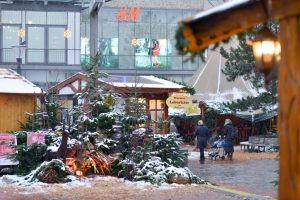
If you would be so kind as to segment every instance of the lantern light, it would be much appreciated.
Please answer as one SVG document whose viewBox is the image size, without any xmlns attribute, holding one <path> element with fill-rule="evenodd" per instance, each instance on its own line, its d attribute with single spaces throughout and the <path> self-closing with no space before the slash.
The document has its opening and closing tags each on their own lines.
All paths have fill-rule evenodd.
<svg viewBox="0 0 300 200">
<path fill-rule="evenodd" d="M 82 176 L 83 174 L 83 172 L 79 170 L 77 170 L 76 173 L 77 176 Z"/>
<path fill-rule="evenodd" d="M 66 29 L 63 34 L 66 39 L 70 38 L 71 36 L 72 35 L 70 30 Z"/>
<path fill-rule="evenodd" d="M 17 31 L 18 37 L 22 38 L 26 37 L 25 36 L 26 31 L 22 28 L 21 28 Z"/>
<path fill-rule="evenodd" d="M 280 53 L 281 51 L 280 44 L 277 39 L 274 35 L 269 29 L 265 27 L 264 29 L 256 34 L 254 40 L 249 40 L 245 43 L 252 46 L 253 52 L 255 58 L 257 70 L 267 75 L 274 69 L 272 68 L 278 67 L 278 66 L 280 59 Z"/>
</svg>

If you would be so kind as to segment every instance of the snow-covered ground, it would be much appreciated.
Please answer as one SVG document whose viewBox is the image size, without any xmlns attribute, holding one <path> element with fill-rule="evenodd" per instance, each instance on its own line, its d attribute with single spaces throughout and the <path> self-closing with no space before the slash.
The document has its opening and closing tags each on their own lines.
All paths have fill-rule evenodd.
<svg viewBox="0 0 300 200">
<path fill-rule="evenodd" d="M 98 176 L 91 178 L 85 178 L 79 179 L 74 176 L 72 182 L 61 184 L 46 184 L 38 182 L 33 183 L 29 183 L 22 178 L 15 176 L 4 176 L 0 178 L 0 200 L 37 199 L 52 199 L 75 200 L 81 200 L 90 199 L 95 200 L 100 199 L 108 200 L 127 199 L 125 200 L 138 199 L 148 200 L 155 199 L 166 200 L 173 199 L 171 200 L 181 199 L 198 200 L 200 195 L 206 195 L 208 200 L 225 200 L 236 199 L 225 194 L 221 194 L 195 184 L 189 185 L 167 184 L 163 184 L 159 186 L 144 182 L 132 182 L 112 177 L 104 177 Z"/>
</svg>

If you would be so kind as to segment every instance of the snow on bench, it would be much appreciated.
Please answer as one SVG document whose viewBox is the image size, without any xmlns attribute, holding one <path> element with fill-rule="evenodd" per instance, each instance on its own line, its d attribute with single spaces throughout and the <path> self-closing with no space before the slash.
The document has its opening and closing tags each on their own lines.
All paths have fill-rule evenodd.
<svg viewBox="0 0 300 200">
<path fill-rule="evenodd" d="M 247 151 L 252 150 L 253 150 L 257 147 L 258 149 L 263 148 L 263 151 L 265 151 L 267 146 L 278 147 L 278 138 L 261 137 L 255 136 L 249 136 L 249 137 L 248 141 L 240 142 L 241 150 Z"/>
</svg>

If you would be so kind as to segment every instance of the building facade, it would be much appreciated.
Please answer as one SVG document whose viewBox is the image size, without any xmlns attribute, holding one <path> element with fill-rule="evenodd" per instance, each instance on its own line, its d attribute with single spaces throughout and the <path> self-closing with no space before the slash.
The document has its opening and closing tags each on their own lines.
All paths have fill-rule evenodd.
<svg viewBox="0 0 300 200">
<path fill-rule="evenodd" d="M 18 56 L 18 52 L 16 53 L 12 47 L 21 44 L 26 45 L 26 51 L 20 55 L 22 59 L 21 70 L 22 75 L 31 81 L 37 83 L 42 87 L 46 87 L 54 82 L 63 80 L 76 72 L 81 70 L 80 59 L 80 17 L 81 7 L 73 4 L 63 3 L 56 1 L 46 3 L 42 1 L 7 1 L 1 4 L 0 19 L 1 23 L 0 28 L 0 62 L 2 67 L 16 69 L 16 56 Z"/>
<path fill-rule="evenodd" d="M 162 76 L 176 81 L 185 82 L 190 78 L 201 64 L 201 60 L 197 58 L 192 62 L 187 60 L 191 57 L 179 55 L 175 47 L 175 36 L 179 21 L 209 7 L 219 4 L 221 0 L 163 0 L 134 0 L 106 0 L 107 2 L 103 5 L 98 14 L 98 36 L 96 45 L 101 55 L 100 69 L 111 74 L 120 75 L 153 75 Z M 17 69 L 16 54 L 12 47 L 21 44 L 26 45 L 25 53 L 21 55 L 22 60 L 21 69 L 22 75 L 31 81 L 46 89 L 54 83 L 62 81 L 79 71 L 84 70 L 90 57 L 90 23 L 89 8 L 90 0 L 0 0 L 0 63 L 3 68 Z"/>
<path fill-rule="evenodd" d="M 175 47 L 176 43 L 175 36 L 179 21 L 198 12 L 203 9 L 203 1 L 193 0 L 181 1 L 183 0 L 150 1 L 142 0 L 138 1 L 123 0 L 119 1 L 112 1 L 105 3 L 98 13 L 98 48 L 102 58 L 99 64 L 100 69 L 111 74 L 115 74 L 120 75 L 124 74 L 129 75 L 153 75 L 162 76 L 174 80 L 182 82 L 187 81 L 199 66 L 201 62 L 200 58 L 195 58 L 193 62 L 189 60 L 190 56 L 183 56 L 178 53 Z M 83 67 L 89 58 L 89 48 L 88 37 L 90 33 L 89 26 L 89 18 L 87 12 L 82 12 L 81 31 L 82 36 L 81 57 Z"/>
</svg>

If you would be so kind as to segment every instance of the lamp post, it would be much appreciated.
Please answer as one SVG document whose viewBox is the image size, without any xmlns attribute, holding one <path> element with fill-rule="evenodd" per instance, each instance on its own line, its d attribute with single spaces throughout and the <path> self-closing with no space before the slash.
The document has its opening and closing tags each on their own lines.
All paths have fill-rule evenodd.
<svg viewBox="0 0 300 200">
<path fill-rule="evenodd" d="M 22 56 L 25 52 L 26 48 L 26 45 L 25 45 L 21 43 L 22 44 L 12 46 L 13 50 L 14 48 L 17 64 L 17 73 L 21 75 L 21 70 Z"/>
<path fill-rule="evenodd" d="M 26 48 L 25 41 L 22 42 L 22 40 L 25 36 L 26 32 L 23 28 L 20 28 L 17 32 L 18 37 L 21 39 L 21 43 L 18 45 L 16 45 L 12 46 L 13 51 L 14 50 L 16 58 L 17 64 L 17 73 L 21 75 L 21 70 L 22 56 L 25 52 Z"/>
<path fill-rule="evenodd" d="M 270 80 L 271 79 L 275 78 L 271 72 L 277 70 L 279 64 L 280 58 L 281 49 L 280 44 L 276 37 L 274 35 L 269 29 L 265 27 L 264 29 L 256 34 L 254 40 L 248 40 L 247 43 L 248 44 L 252 46 L 253 52 L 255 58 L 256 64 L 256 68 L 261 72 L 265 74 L 266 78 Z M 269 76 L 271 73 L 271 77 Z"/>
</svg>

